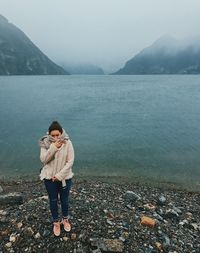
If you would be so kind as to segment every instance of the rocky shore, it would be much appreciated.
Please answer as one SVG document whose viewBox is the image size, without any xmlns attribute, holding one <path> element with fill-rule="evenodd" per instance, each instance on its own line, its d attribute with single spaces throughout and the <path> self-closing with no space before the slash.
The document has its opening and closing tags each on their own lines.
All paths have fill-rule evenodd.
<svg viewBox="0 0 200 253">
<path fill-rule="evenodd" d="M 81 253 L 121 252 L 124 253 L 156 253 L 160 252 L 167 253 L 200 253 L 200 193 L 160 187 L 147 186 L 137 183 L 128 183 L 124 184 L 110 183 L 95 179 L 84 180 L 74 179 L 74 183 L 71 191 L 70 208 L 70 218 L 72 225 L 72 231 L 68 233 L 62 229 L 60 237 L 55 237 L 52 232 L 52 227 L 47 196 L 42 182 L 38 181 L 0 181 L 0 252 L 35 252 L 40 253 L 51 252 L 60 253 L 64 252 Z"/>
</svg>

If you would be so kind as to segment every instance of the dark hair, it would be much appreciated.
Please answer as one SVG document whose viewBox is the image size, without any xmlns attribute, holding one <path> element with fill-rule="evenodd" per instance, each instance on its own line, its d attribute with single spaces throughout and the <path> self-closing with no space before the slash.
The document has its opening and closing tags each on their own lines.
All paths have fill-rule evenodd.
<svg viewBox="0 0 200 253">
<path fill-rule="evenodd" d="M 53 121 L 49 127 L 48 131 L 49 129 L 49 135 L 51 131 L 56 130 L 58 130 L 62 135 L 63 131 L 62 126 L 60 125 L 58 121 Z"/>
</svg>

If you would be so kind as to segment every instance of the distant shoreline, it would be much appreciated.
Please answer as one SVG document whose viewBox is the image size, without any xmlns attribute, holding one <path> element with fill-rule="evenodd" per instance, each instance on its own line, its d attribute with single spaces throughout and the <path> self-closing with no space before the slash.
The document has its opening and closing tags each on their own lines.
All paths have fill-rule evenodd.
<svg viewBox="0 0 200 253">
<path fill-rule="evenodd" d="M 73 179 L 76 181 L 77 180 L 81 182 L 95 181 L 99 181 L 112 184 L 117 184 L 121 185 L 126 184 L 131 184 L 141 186 L 145 186 L 155 188 L 160 188 L 168 190 L 182 190 L 188 192 L 200 192 L 200 183 L 198 184 L 192 184 L 192 183 L 187 185 L 183 183 L 160 180 L 161 181 L 151 178 L 137 177 L 131 176 L 132 177 L 122 176 L 112 176 L 114 175 L 100 176 L 93 175 L 89 176 L 87 175 L 83 175 L 76 173 Z M 39 172 L 38 175 L 22 176 L 20 175 L 16 177 L 10 176 L 0 178 L 0 185 L 13 182 L 13 186 L 22 183 L 40 182 L 39 176 Z"/>
</svg>

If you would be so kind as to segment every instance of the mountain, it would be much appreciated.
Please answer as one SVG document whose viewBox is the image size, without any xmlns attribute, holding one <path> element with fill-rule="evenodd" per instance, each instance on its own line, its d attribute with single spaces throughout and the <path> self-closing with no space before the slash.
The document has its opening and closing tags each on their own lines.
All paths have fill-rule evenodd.
<svg viewBox="0 0 200 253">
<path fill-rule="evenodd" d="M 83 75 L 103 75 L 104 73 L 103 69 L 99 67 L 92 64 L 84 63 L 80 64 L 61 64 L 65 70 L 66 69 L 70 74 Z"/>
<path fill-rule="evenodd" d="M 126 62 L 125 66 L 113 74 L 129 75 L 134 74 L 200 74 L 200 38 L 191 39 L 187 41 L 179 41 L 169 36 L 163 36 L 155 42 L 149 47 L 144 49 L 133 58 Z"/>
<path fill-rule="evenodd" d="M 69 74 L 64 69 L 57 65 L 53 62 L 33 44 L 29 38 L 19 29 L 15 26 L 13 24 L 9 23 L 7 19 L 0 14 L 0 75 L 50 75 L 65 74 Z"/>
</svg>

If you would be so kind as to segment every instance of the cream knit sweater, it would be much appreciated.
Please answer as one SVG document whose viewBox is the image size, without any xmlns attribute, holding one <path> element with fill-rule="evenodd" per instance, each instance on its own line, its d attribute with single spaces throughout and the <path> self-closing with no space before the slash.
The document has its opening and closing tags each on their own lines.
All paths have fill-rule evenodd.
<svg viewBox="0 0 200 253">
<path fill-rule="evenodd" d="M 62 185 L 64 186 L 66 185 L 65 180 L 73 177 L 72 167 L 74 162 L 74 151 L 72 143 L 69 138 L 68 139 L 64 141 L 67 143 L 63 144 L 60 148 L 57 148 L 52 142 L 49 147 L 50 148 L 48 148 L 43 145 L 41 145 L 40 155 L 40 159 L 44 166 L 41 171 L 40 176 L 40 180 L 47 179 L 51 179 L 54 175 L 60 181 L 62 181 Z"/>
</svg>

